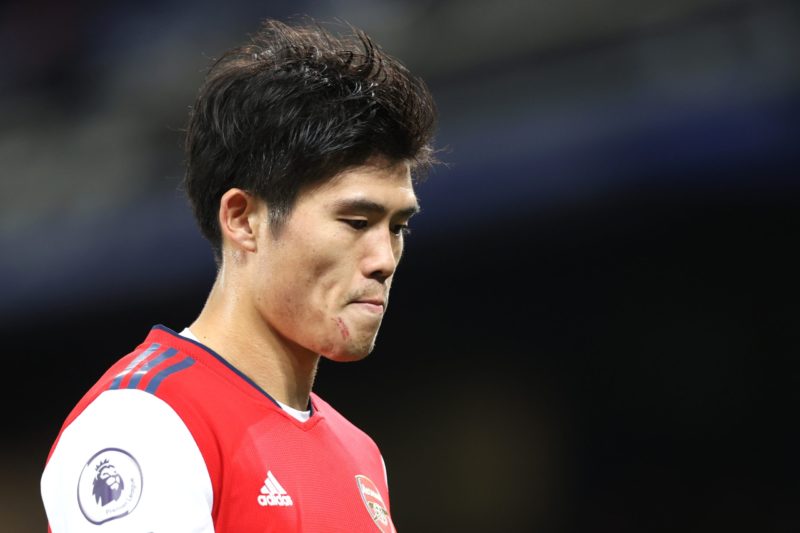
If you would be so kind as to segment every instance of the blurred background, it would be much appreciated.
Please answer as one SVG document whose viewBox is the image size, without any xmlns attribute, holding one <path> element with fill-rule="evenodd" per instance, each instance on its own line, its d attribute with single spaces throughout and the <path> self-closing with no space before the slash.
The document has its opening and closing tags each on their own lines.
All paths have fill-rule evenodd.
<svg viewBox="0 0 800 533">
<path fill-rule="evenodd" d="M 3 351 L 5 420 L 0 448 L 0 530 L 13 533 L 46 530 L 37 484 L 48 450 L 66 414 L 109 365 L 140 342 L 156 322 L 179 330 L 195 318 L 214 279 L 213 261 L 178 187 L 182 171 L 181 128 L 209 61 L 257 30 L 261 19 L 307 15 L 326 21 L 341 19 L 362 28 L 428 82 L 441 110 L 437 144 L 446 163 L 417 189 L 424 211 L 416 220 L 375 353 L 355 366 L 322 363 L 316 390 L 377 440 L 388 463 L 394 521 L 400 531 L 685 532 L 800 531 L 797 411 L 800 406 L 798 247 L 800 192 L 800 9 L 795 2 L 743 0 L 459 1 L 362 0 L 213 2 L 200 0 L 81 2 L 33 0 L 0 6 L 0 340 Z"/>
</svg>

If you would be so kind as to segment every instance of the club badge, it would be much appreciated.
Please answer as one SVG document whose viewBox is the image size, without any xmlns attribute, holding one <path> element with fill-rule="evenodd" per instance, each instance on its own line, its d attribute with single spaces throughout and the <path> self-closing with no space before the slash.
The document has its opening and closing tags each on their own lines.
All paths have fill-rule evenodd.
<svg viewBox="0 0 800 533">
<path fill-rule="evenodd" d="M 130 514 L 138 504 L 141 496 L 143 480 L 141 470 L 135 458 L 124 450 L 116 448 L 108 448 L 98 452 L 90 458 L 84 467 L 79 479 L 77 493 L 79 507 L 88 521 L 98 525 Z"/>
<path fill-rule="evenodd" d="M 382 533 L 392 533 L 395 531 L 387 508 L 376 486 L 368 477 L 361 475 L 356 475 L 355 478 L 363 501 L 371 517 Z"/>
</svg>

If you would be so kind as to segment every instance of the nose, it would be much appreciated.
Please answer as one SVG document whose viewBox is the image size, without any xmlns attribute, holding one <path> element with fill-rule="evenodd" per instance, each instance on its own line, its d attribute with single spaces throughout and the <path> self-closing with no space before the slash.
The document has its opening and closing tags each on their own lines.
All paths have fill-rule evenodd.
<svg viewBox="0 0 800 533">
<path fill-rule="evenodd" d="M 376 231 L 366 243 L 366 250 L 362 262 L 362 271 L 365 276 L 383 283 L 393 275 L 399 261 L 402 250 L 402 243 L 387 229 L 380 231 Z"/>
</svg>

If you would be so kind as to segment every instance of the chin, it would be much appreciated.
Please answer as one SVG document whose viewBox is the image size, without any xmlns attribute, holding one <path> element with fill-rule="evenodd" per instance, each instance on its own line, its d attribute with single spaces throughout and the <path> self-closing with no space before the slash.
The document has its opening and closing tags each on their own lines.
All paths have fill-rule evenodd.
<svg viewBox="0 0 800 533">
<path fill-rule="evenodd" d="M 323 354 L 322 356 L 331 361 L 339 363 L 357 362 L 367 357 L 368 354 L 345 354 L 327 355 Z"/>
<path fill-rule="evenodd" d="M 342 345 L 335 346 L 328 350 L 320 352 L 322 356 L 332 361 L 339 362 L 352 362 L 359 361 L 367 357 L 372 351 L 374 347 L 374 338 L 362 343 L 352 342 Z"/>
</svg>

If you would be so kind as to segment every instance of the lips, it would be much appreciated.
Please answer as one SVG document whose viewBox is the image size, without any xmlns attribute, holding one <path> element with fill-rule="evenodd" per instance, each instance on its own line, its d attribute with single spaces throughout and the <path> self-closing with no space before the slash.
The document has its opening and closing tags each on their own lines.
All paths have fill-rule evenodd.
<svg viewBox="0 0 800 533">
<path fill-rule="evenodd" d="M 385 306 L 385 301 L 380 298 L 360 298 L 360 299 L 352 301 L 351 304 L 355 305 L 364 310 L 372 313 L 379 314 L 383 314 Z"/>
<path fill-rule="evenodd" d="M 384 305 L 384 300 L 379 298 L 364 298 L 356 300 L 356 303 L 363 303 L 370 304 L 383 307 L 385 304 Z"/>
</svg>

